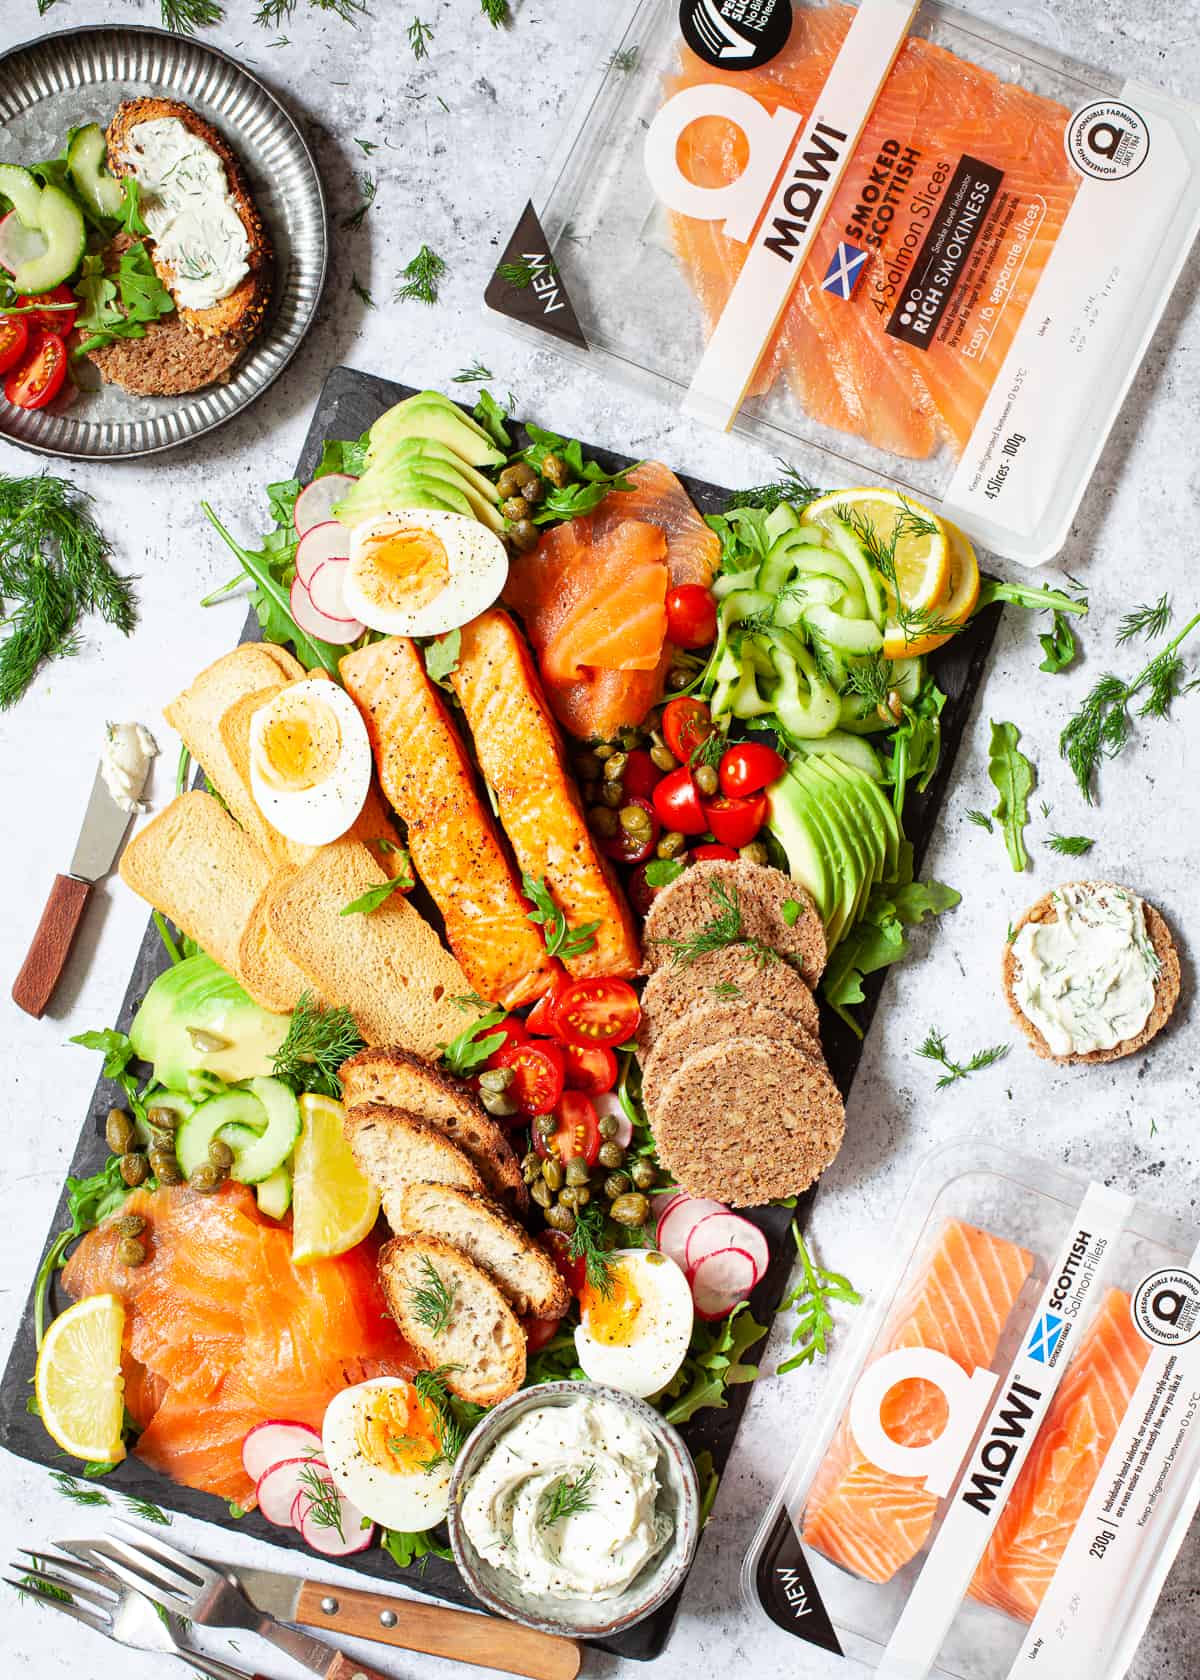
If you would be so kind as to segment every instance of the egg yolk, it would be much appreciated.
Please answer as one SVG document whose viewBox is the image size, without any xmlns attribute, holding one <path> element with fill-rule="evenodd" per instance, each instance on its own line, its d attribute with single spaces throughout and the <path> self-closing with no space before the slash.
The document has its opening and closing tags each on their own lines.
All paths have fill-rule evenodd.
<svg viewBox="0 0 1200 1680">
<path fill-rule="evenodd" d="M 596 1342 L 614 1346 L 628 1345 L 635 1337 L 643 1304 L 642 1298 L 628 1269 L 619 1265 L 609 1267 L 611 1287 L 606 1295 L 587 1283 L 580 1294 L 582 1317 L 589 1334 Z"/>
<path fill-rule="evenodd" d="M 432 1416 L 408 1384 L 369 1391 L 360 1409 L 356 1429 L 356 1443 L 364 1459 L 388 1473 L 406 1473 L 423 1469 L 440 1455 L 440 1447 Z"/>
<path fill-rule="evenodd" d="M 309 693 L 289 704 L 286 694 L 272 708 L 263 725 L 260 738 L 260 766 L 267 780 L 282 788 L 300 791 L 319 785 L 332 775 L 341 751 L 341 730 L 333 710 L 316 702 Z"/>
<path fill-rule="evenodd" d="M 446 546 L 436 534 L 418 526 L 398 526 L 367 539 L 356 563 L 357 580 L 365 595 L 378 606 L 410 610 L 425 606 L 440 594 L 449 581 L 450 571 Z"/>
</svg>

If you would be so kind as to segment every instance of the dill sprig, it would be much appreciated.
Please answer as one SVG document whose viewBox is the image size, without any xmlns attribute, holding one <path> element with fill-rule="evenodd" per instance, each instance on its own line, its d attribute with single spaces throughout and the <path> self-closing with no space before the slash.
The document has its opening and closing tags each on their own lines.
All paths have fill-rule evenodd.
<svg viewBox="0 0 1200 1680">
<path fill-rule="evenodd" d="M 947 1071 L 937 1080 L 936 1089 L 944 1089 L 975 1072 L 980 1071 L 994 1064 L 1007 1055 L 1010 1048 L 1008 1044 L 995 1045 L 976 1051 L 966 1063 L 956 1063 L 948 1055 L 944 1035 L 936 1029 L 930 1029 L 923 1043 L 918 1047 L 917 1054 L 942 1066 Z"/>
<path fill-rule="evenodd" d="M 430 25 L 419 18 L 414 17 L 408 26 L 407 32 L 409 43 L 414 57 L 417 61 L 428 58 L 428 42 L 432 39 L 434 31 Z"/>
<path fill-rule="evenodd" d="M 193 34 L 197 29 L 220 22 L 223 17 L 223 8 L 218 0 L 160 0 L 160 13 L 163 26 L 170 31 L 187 35 Z"/>
<path fill-rule="evenodd" d="M 508 0 L 480 0 L 481 10 L 485 18 L 490 22 L 493 27 L 499 27 L 509 20 Z"/>
<path fill-rule="evenodd" d="M 145 1522 L 161 1526 L 172 1526 L 172 1517 L 155 1504 L 139 1497 L 122 1493 L 122 1497 L 132 1513 Z"/>
<path fill-rule="evenodd" d="M 791 1336 L 791 1343 L 800 1350 L 778 1366 L 776 1374 L 784 1374 L 810 1363 L 827 1352 L 828 1335 L 835 1322 L 829 1305 L 834 1302 L 856 1305 L 863 1299 L 846 1277 L 816 1264 L 810 1255 L 794 1219 L 790 1228 L 803 1271 L 800 1282 L 781 1304 L 781 1310 L 796 1308 L 798 1319 Z"/>
<path fill-rule="evenodd" d="M 476 362 L 459 370 L 452 378 L 452 383 L 476 383 L 493 378 L 492 371 L 480 362 Z"/>
<path fill-rule="evenodd" d="M 345 229 L 354 229 L 360 227 L 376 199 L 378 188 L 377 179 L 366 171 L 355 171 L 354 178 L 360 194 L 360 203 L 354 210 L 343 217 L 340 225 Z"/>
<path fill-rule="evenodd" d="M 727 510 L 745 507 L 772 511 L 783 501 L 800 510 L 825 492 L 812 485 L 797 469 L 781 458 L 777 459 L 781 472 L 778 480 L 734 492 L 727 504 Z"/>
<path fill-rule="evenodd" d="M 568 1240 L 568 1254 L 571 1259 L 583 1259 L 587 1285 L 604 1299 L 610 1298 L 614 1288 L 612 1265 L 604 1246 L 604 1215 L 598 1206 L 591 1204 L 575 1210 L 575 1224 Z"/>
<path fill-rule="evenodd" d="M 607 61 L 606 68 L 610 71 L 628 73 L 635 69 L 639 61 L 640 49 L 636 44 L 612 53 Z"/>
<path fill-rule="evenodd" d="M 541 927 L 547 953 L 567 960 L 581 956 L 594 947 L 596 934 L 601 924 L 598 920 L 571 927 L 568 923 L 565 914 L 553 901 L 544 878 L 535 878 L 523 871 L 521 888 L 532 907 L 526 911 L 528 919 Z"/>
<path fill-rule="evenodd" d="M 709 988 L 712 993 L 719 1001 L 726 1002 L 734 1001 L 742 996 L 742 990 L 734 981 L 722 981 L 714 984 Z"/>
<path fill-rule="evenodd" d="M 445 1280 L 427 1255 L 422 1257 L 421 1262 L 425 1282 L 409 1290 L 409 1301 L 414 1319 L 433 1336 L 441 1335 L 448 1328 L 455 1304 L 456 1287 Z"/>
<path fill-rule="evenodd" d="M 19 1596 L 24 1597 L 28 1594 L 57 1600 L 69 1604 L 75 1603 L 71 1593 L 65 1588 L 57 1583 L 34 1573 L 26 1572 L 21 1577 L 18 1587 Z M 40 1567 L 48 1560 L 35 1556 L 33 1560 L 36 1567 Z"/>
<path fill-rule="evenodd" d="M 85 1507 L 95 1507 L 107 1505 L 109 1501 L 107 1495 L 99 1488 L 82 1486 L 74 1477 L 61 1470 L 53 1470 L 51 1476 L 59 1493 L 76 1504 Z"/>
<path fill-rule="evenodd" d="M 1147 639 L 1155 639 L 1165 632 L 1171 621 L 1173 610 L 1168 594 L 1164 592 L 1155 603 L 1141 605 L 1122 617 L 1117 632 L 1116 639 L 1119 644 L 1123 644 L 1139 636 L 1143 636 Z"/>
<path fill-rule="evenodd" d="M 688 966 L 710 952 L 736 945 L 744 948 L 758 966 L 763 967 L 780 959 L 780 952 L 745 932 L 738 888 L 729 888 L 722 881 L 713 879 L 706 883 L 716 906 L 715 915 L 686 938 L 668 938 L 657 941 L 672 951 L 672 960 L 676 966 Z"/>
<path fill-rule="evenodd" d="M 254 21 L 264 27 L 273 27 L 290 20 L 299 0 L 262 0 L 254 15 Z M 354 25 L 358 16 L 367 13 L 366 0 L 307 0 L 311 9 L 326 12 Z"/>
<path fill-rule="evenodd" d="M 982 810 L 974 808 L 966 812 L 967 820 L 989 832 L 993 832 L 993 826 L 992 819 Z"/>
<path fill-rule="evenodd" d="M 846 686 L 849 691 L 878 706 L 886 706 L 893 687 L 893 678 L 890 672 L 890 662 L 885 662 L 879 653 L 873 653 L 851 666 L 846 677 Z"/>
<path fill-rule="evenodd" d="M 372 309 L 377 308 L 369 290 L 359 279 L 357 274 L 353 274 L 351 279 L 350 288 L 365 306 Z"/>
<path fill-rule="evenodd" d="M 498 276 L 508 284 L 518 290 L 527 289 L 540 274 L 554 276 L 558 272 L 556 263 L 551 256 L 536 264 L 524 258 L 516 262 L 501 263 L 497 270 Z"/>
<path fill-rule="evenodd" d="M 406 282 L 393 293 L 393 301 L 415 300 L 431 305 L 437 302 L 439 282 L 447 272 L 447 264 L 428 245 L 423 244 L 417 254 L 401 271 L 401 276 Z"/>
<path fill-rule="evenodd" d="M 363 1042 L 350 1011 L 344 1007 L 324 1006 L 306 990 L 295 1005 L 288 1030 L 273 1059 L 273 1074 L 297 1092 L 311 1092 L 337 1099 L 342 1095 L 337 1071 L 343 1062 L 363 1048 Z"/>
<path fill-rule="evenodd" d="M 309 1497 L 308 1515 L 316 1528 L 335 1529 L 340 1539 L 345 1539 L 342 1517 L 341 1496 L 331 1479 L 313 1464 L 308 1464 L 298 1474 L 298 1480 Z"/>
<path fill-rule="evenodd" d="M 592 1486 L 597 1466 L 592 1462 L 574 1478 L 564 1476 L 557 1481 L 543 1498 L 537 1520 L 539 1528 L 551 1527 L 570 1517 L 592 1509 L 594 1505 L 592 1497 Z"/>
<path fill-rule="evenodd" d="M 1054 833 L 1048 841 L 1049 848 L 1057 854 L 1067 856 L 1080 856 L 1089 852 L 1095 842 L 1093 838 L 1081 835 L 1063 835 Z"/>
<path fill-rule="evenodd" d="M 483 1414 L 484 1409 L 450 1394 L 445 1381 L 447 1374 L 463 1369 L 458 1364 L 443 1364 L 433 1369 L 416 1373 L 412 1381 L 419 1400 L 431 1416 L 440 1456 L 425 1467 L 428 1469 L 441 1462 L 453 1464 L 460 1452 L 467 1436 Z"/>
</svg>

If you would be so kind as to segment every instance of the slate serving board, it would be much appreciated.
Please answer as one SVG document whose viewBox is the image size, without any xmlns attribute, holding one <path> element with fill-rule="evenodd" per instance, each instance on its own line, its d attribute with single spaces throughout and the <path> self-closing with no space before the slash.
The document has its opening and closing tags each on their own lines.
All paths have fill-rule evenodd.
<svg viewBox="0 0 1200 1680">
<path fill-rule="evenodd" d="M 980 684 L 1000 614 L 996 606 L 934 657 L 933 667 L 948 698 L 942 715 L 943 741 L 940 767 L 924 796 L 909 792 L 904 813 L 918 872 L 942 802 L 973 697 Z M 388 407 L 412 393 L 412 389 L 351 368 L 337 367 L 326 378 L 296 470 L 301 482 L 313 475 L 325 438 L 355 439 Z M 24 1459 L 62 1469 L 63 1457 L 26 1406 L 36 1356 L 30 1295 L 0 1387 L 0 1444 Z M 222 1501 L 172 1483 L 129 1457 L 103 1484 L 224 1527 L 233 1525 Z M 381 1549 L 375 1548 L 340 1561 L 347 1566 L 387 1581 L 400 1575 L 417 1592 L 467 1605 L 477 1604 L 452 1563 L 435 1558 L 401 1573 Z M 757 1321 L 769 1323 L 784 1295 L 794 1254 L 787 1233 L 792 1213 L 777 1207 L 755 1211 L 754 1217 L 769 1238 L 772 1264 L 749 1300 Z M 694 1454 L 710 1451 L 718 1473 L 727 1461 L 753 1385 L 731 1387 L 727 1409 L 702 1411 L 680 1431 Z M 636 1660 L 652 1660 L 664 1650 L 681 1594 L 677 1595 L 643 1623 L 597 1645 L 611 1653 Z M 97 1084 L 70 1168 L 75 1176 L 95 1172 L 106 1156 L 102 1122 L 109 1106 L 122 1094 L 103 1078 Z M 168 965 L 154 922 L 149 923 L 116 1024 L 124 1032 L 152 980 Z M 822 1035 L 829 1066 L 843 1093 L 848 1094 L 862 1049 L 861 1041 L 833 1013 L 823 1010 Z M 269 1525 L 255 1512 L 239 1520 L 238 1527 L 299 1554 L 288 1562 L 319 1578 L 322 1563 L 293 1532 Z M 722 511 L 730 491 L 686 476 L 683 482 L 702 513 Z M 884 977 L 880 972 L 866 980 L 867 1001 L 857 1010 L 864 1029 L 870 1025 Z M 634 464 L 632 459 L 605 449 L 584 445 L 609 470 Z M 46 1243 L 67 1224 L 65 1186 Z M 240 510 L 232 522 L 243 531 L 253 520 L 252 510 Z M 241 639 L 258 639 L 258 623 L 251 613 Z M 212 1551 L 220 1554 L 220 1540 L 214 1535 Z M 536 416 L 540 423 L 551 424 L 553 416 Z M 809 1200 L 800 1203 L 801 1220 Z"/>
</svg>

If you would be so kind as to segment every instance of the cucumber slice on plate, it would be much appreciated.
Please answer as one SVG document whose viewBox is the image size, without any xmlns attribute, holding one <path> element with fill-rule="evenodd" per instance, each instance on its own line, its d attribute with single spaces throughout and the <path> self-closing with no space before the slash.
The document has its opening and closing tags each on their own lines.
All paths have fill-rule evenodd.
<svg viewBox="0 0 1200 1680">
<path fill-rule="evenodd" d="M 218 1136 L 235 1152 L 230 1176 L 239 1183 L 257 1184 L 269 1177 L 290 1155 L 300 1130 L 300 1110 L 294 1093 L 279 1080 L 267 1076 L 251 1079 L 245 1088 L 230 1089 L 201 1103 L 184 1121 L 176 1133 L 176 1150 L 179 1163 L 186 1176 L 208 1158 L 208 1148 Z"/>
<path fill-rule="evenodd" d="M 260 1212 L 273 1219 L 282 1220 L 290 1208 L 292 1199 L 292 1175 L 286 1166 L 280 1166 L 255 1186 L 257 1202 Z"/>
<path fill-rule="evenodd" d="M 259 1077 L 249 1081 L 249 1090 L 260 1103 L 267 1116 L 266 1129 L 254 1144 L 236 1151 L 231 1175 L 239 1182 L 257 1185 L 273 1174 L 291 1154 L 300 1132 L 301 1120 L 299 1107 L 295 1094 L 282 1082 L 272 1077 Z"/>
<path fill-rule="evenodd" d="M 180 1167 L 187 1177 L 198 1166 L 207 1160 L 210 1143 L 227 1128 L 238 1127 L 234 1139 L 224 1138 L 235 1151 L 235 1170 L 238 1143 L 258 1142 L 267 1130 L 268 1120 L 264 1105 L 254 1093 L 246 1089 L 233 1088 L 202 1102 L 183 1120 L 176 1133 L 176 1152 Z"/>
<path fill-rule="evenodd" d="M 121 215 L 124 204 L 124 187 L 107 169 L 105 135 L 99 124 L 91 123 L 78 130 L 72 138 L 67 151 L 67 166 L 76 190 L 90 210 L 100 217 L 115 218 Z"/>
<path fill-rule="evenodd" d="M 0 194 L 8 199 L 23 225 L 29 229 L 37 229 L 40 224 L 39 206 L 42 190 L 37 180 L 28 170 L 18 165 L 5 163 L 0 165 Z"/>
<path fill-rule="evenodd" d="M 13 284 L 19 293 L 36 294 L 48 291 L 69 278 L 78 266 L 84 252 L 86 235 L 82 213 L 73 199 L 58 186 L 48 185 L 42 189 L 39 202 L 39 229 L 47 244 L 43 254 L 23 262 L 13 271 Z"/>
</svg>

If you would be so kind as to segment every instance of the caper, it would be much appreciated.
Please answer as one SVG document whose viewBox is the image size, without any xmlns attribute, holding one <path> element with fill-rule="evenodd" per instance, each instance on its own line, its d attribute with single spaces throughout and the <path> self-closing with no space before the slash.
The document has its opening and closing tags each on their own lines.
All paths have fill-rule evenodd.
<svg viewBox="0 0 1200 1680">
<path fill-rule="evenodd" d="M 219 1138 L 215 1138 L 210 1142 L 207 1153 L 209 1162 L 222 1172 L 227 1174 L 234 1161 L 234 1152 L 227 1142 Z"/>
<path fill-rule="evenodd" d="M 149 1175 L 149 1165 L 146 1155 L 137 1151 L 130 1151 L 120 1157 L 119 1171 L 123 1182 L 129 1187 L 134 1188 L 142 1184 Z"/>
<path fill-rule="evenodd" d="M 592 749 L 594 757 L 603 763 L 613 756 L 616 748 L 608 743 L 599 743 Z"/>
<path fill-rule="evenodd" d="M 549 1186 L 544 1179 L 538 1179 L 532 1184 L 530 1193 L 535 1202 L 544 1209 L 549 1209 L 553 1199 L 553 1194 Z"/>
<path fill-rule="evenodd" d="M 479 1085 L 481 1089 L 498 1092 L 506 1092 L 511 1085 L 515 1076 L 513 1068 L 507 1067 L 483 1070 L 479 1076 Z"/>
<path fill-rule="evenodd" d="M 586 748 L 575 757 L 574 764 L 577 777 L 584 783 L 599 780 L 602 772 L 601 762 L 596 753 Z"/>
<path fill-rule="evenodd" d="M 619 812 L 620 825 L 630 837 L 644 844 L 652 833 L 653 822 L 650 814 L 639 805 L 630 804 L 621 808 Z"/>
<path fill-rule="evenodd" d="M 537 1133 L 546 1140 L 553 1137 L 557 1127 L 557 1120 L 553 1114 L 548 1113 L 535 1116 L 534 1127 Z"/>
<path fill-rule="evenodd" d="M 149 1126 L 156 1131 L 172 1134 L 176 1131 L 180 1123 L 180 1116 L 177 1111 L 169 1107 L 155 1105 L 148 1109 L 146 1118 Z"/>
<path fill-rule="evenodd" d="M 606 780 L 601 789 L 601 798 L 604 804 L 614 810 L 621 806 L 625 796 L 623 784 L 619 781 L 610 781 Z"/>
<path fill-rule="evenodd" d="M 693 771 L 693 779 L 699 792 L 706 797 L 710 797 L 718 793 L 719 783 L 718 771 L 709 764 L 699 764 Z"/>
<path fill-rule="evenodd" d="M 544 456 L 541 466 L 542 475 L 556 488 L 562 488 L 568 481 L 569 471 L 566 464 L 560 456 L 552 452 Z"/>
<path fill-rule="evenodd" d="M 650 756 L 654 766 L 665 774 L 678 767 L 678 760 L 663 743 L 655 741 L 650 748 Z"/>
<path fill-rule="evenodd" d="M 534 1150 L 528 1150 L 522 1158 L 521 1162 L 522 1170 L 540 1172 L 542 1165 L 542 1159 Z"/>
<path fill-rule="evenodd" d="M 163 1147 L 155 1147 L 149 1153 L 149 1164 L 160 1185 L 173 1186 L 183 1183 L 184 1175 L 173 1148 Z"/>
<path fill-rule="evenodd" d="M 134 1123 L 126 1110 L 113 1106 L 108 1111 L 106 1118 L 105 1136 L 108 1147 L 113 1155 L 124 1155 L 133 1141 L 135 1133 Z"/>
<path fill-rule="evenodd" d="M 140 1236 L 146 1227 L 146 1221 L 142 1216 L 135 1214 L 129 1214 L 123 1216 L 115 1222 L 114 1228 L 119 1237 L 132 1238 Z"/>
<path fill-rule="evenodd" d="M 600 1145 L 597 1159 L 602 1167 L 611 1170 L 618 1169 L 624 1165 L 625 1157 L 625 1150 L 614 1140 L 607 1140 Z"/>
<path fill-rule="evenodd" d="M 616 810 L 601 804 L 591 808 L 588 813 L 588 823 L 592 830 L 604 838 L 614 838 L 620 825 Z"/>
<path fill-rule="evenodd" d="M 558 1203 L 546 1210 L 546 1222 L 551 1228 L 569 1236 L 575 1230 L 575 1217 L 570 1209 Z"/>
<path fill-rule="evenodd" d="M 565 1164 L 565 1180 L 567 1185 L 572 1186 L 587 1185 L 590 1176 L 588 1164 L 580 1157 L 574 1157 Z"/>
<path fill-rule="evenodd" d="M 519 552 L 527 552 L 536 546 L 539 539 L 539 534 L 536 526 L 530 519 L 523 518 L 516 521 L 507 532 L 512 543 Z"/>
<path fill-rule="evenodd" d="M 541 478 L 534 473 L 523 485 L 521 493 L 528 504 L 535 505 L 542 500 L 545 494 L 545 487 Z"/>
<path fill-rule="evenodd" d="M 513 464 L 510 470 L 518 487 L 523 490 L 528 485 L 539 478 L 539 472 L 529 463 L 522 460 Z"/>
<path fill-rule="evenodd" d="M 668 671 L 667 686 L 673 690 L 679 690 L 687 687 L 691 680 L 691 674 L 686 668 L 678 667 L 673 667 Z"/>
<path fill-rule="evenodd" d="M 739 850 L 740 857 L 753 864 L 765 866 L 769 861 L 769 856 L 766 845 L 759 841 L 753 841 L 742 846 Z"/>
<path fill-rule="evenodd" d="M 144 1244 L 136 1237 L 122 1237 L 118 1245 L 117 1252 L 117 1257 L 120 1263 L 127 1267 L 136 1267 L 142 1265 L 146 1259 L 146 1250 Z"/>
<path fill-rule="evenodd" d="M 640 746 L 642 737 L 640 730 L 632 727 L 625 727 L 620 730 L 618 737 L 621 747 L 628 752 Z"/>
<path fill-rule="evenodd" d="M 645 1223 L 649 1214 L 649 1200 L 644 1194 L 630 1193 L 617 1198 L 609 1208 L 610 1217 L 617 1223 L 629 1227 L 637 1226 Z"/>
<path fill-rule="evenodd" d="M 604 1182 L 604 1193 L 609 1200 L 615 1200 L 619 1197 L 628 1193 L 631 1188 L 631 1179 L 623 1172 L 616 1172 L 609 1175 Z"/>
<path fill-rule="evenodd" d="M 556 1191 L 562 1188 L 565 1176 L 562 1162 L 556 1158 L 548 1158 L 543 1164 L 542 1173 L 545 1180 L 551 1189 Z"/>
<path fill-rule="evenodd" d="M 515 464 L 507 467 L 502 471 L 497 480 L 497 489 L 502 499 L 507 498 L 520 493 L 523 484 Z"/>
<path fill-rule="evenodd" d="M 232 1041 L 225 1037 L 200 1028 L 188 1027 L 187 1032 L 194 1049 L 202 1054 L 212 1054 L 230 1047 Z"/>
<path fill-rule="evenodd" d="M 525 1183 L 528 1186 L 532 1185 L 541 1175 L 537 1169 L 526 1167 L 522 1169 L 522 1176 Z"/>
<path fill-rule="evenodd" d="M 589 1204 L 591 1193 L 589 1185 L 581 1185 L 574 1188 L 574 1195 L 575 1199 L 574 1204 L 576 1208 L 580 1208 Z"/>
<path fill-rule="evenodd" d="M 679 857 L 686 849 L 686 836 L 680 831 L 668 831 L 661 835 L 656 847 L 656 855 L 661 859 L 665 860 Z"/>
<path fill-rule="evenodd" d="M 623 775 L 628 763 L 628 754 L 623 751 L 617 751 L 612 754 L 604 764 L 603 774 L 606 780 L 611 781 L 617 780 Z"/>
<path fill-rule="evenodd" d="M 508 1117 L 520 1111 L 514 1098 L 506 1092 L 481 1087 L 479 1095 L 481 1103 L 487 1113 L 495 1117 Z"/>
<path fill-rule="evenodd" d="M 577 1199 L 580 1186 L 567 1185 L 558 1193 L 558 1205 L 574 1209 L 577 1203 Z"/>
<path fill-rule="evenodd" d="M 504 517 L 512 523 L 527 519 L 530 511 L 530 505 L 524 495 L 513 495 L 505 499 L 501 505 L 501 511 Z"/>
<path fill-rule="evenodd" d="M 210 1194 L 220 1186 L 221 1180 L 220 1169 L 210 1162 L 201 1162 L 192 1171 L 188 1178 L 188 1185 L 193 1191 L 203 1194 Z"/>
<path fill-rule="evenodd" d="M 630 1170 L 634 1185 L 640 1190 L 647 1190 L 655 1185 L 658 1174 L 652 1163 L 644 1159 L 633 1162 Z"/>
<path fill-rule="evenodd" d="M 606 1140 L 615 1138 L 620 1129 L 620 1121 L 613 1115 L 603 1115 L 598 1122 L 598 1128 L 601 1138 Z"/>
</svg>

